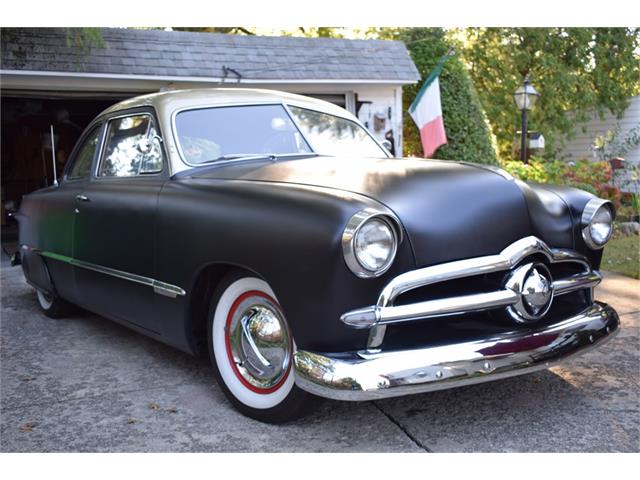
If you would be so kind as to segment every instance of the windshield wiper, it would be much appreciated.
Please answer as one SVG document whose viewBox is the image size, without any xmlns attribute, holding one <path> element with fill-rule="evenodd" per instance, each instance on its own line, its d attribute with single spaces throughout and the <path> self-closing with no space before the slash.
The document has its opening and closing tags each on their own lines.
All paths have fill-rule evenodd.
<svg viewBox="0 0 640 480">
<path fill-rule="evenodd" d="M 296 156 L 316 156 L 317 154 L 313 152 L 301 152 L 303 153 L 279 154 L 270 153 L 264 154 L 229 154 L 221 156 L 209 161 L 200 163 L 208 165 L 225 164 L 235 162 L 268 159 L 275 162 L 280 157 L 285 156 L 289 157 Z"/>
<path fill-rule="evenodd" d="M 268 159 L 275 159 L 277 155 L 273 154 L 227 154 L 229 155 L 224 155 L 210 161 L 211 162 L 225 161 L 234 160 L 246 160 L 263 159 L 261 158 Z"/>
</svg>

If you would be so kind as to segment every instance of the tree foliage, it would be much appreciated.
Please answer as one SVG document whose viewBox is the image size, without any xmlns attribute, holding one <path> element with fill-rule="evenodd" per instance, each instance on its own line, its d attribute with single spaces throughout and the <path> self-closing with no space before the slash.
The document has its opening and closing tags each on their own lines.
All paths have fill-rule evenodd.
<svg viewBox="0 0 640 480">
<path fill-rule="evenodd" d="M 66 28 L 66 43 L 68 48 L 76 49 L 75 50 L 79 56 L 83 57 L 89 54 L 93 48 L 106 48 L 107 45 L 102 36 L 101 30 L 96 27 L 82 27 L 80 28 Z"/>
<path fill-rule="evenodd" d="M 497 160 L 490 133 L 481 105 L 469 75 L 465 66 L 458 56 L 454 55 L 445 64 L 440 77 L 441 96 L 443 115 L 448 144 L 441 147 L 434 153 L 434 158 L 458 160 L 495 164 Z M 379 37 L 396 39 L 404 41 L 423 80 L 428 76 L 443 55 L 447 54 L 452 45 L 447 39 L 444 30 L 439 28 L 404 28 L 400 29 L 381 29 L 378 33 Z M 407 112 L 421 86 L 421 82 L 403 88 L 403 109 L 405 113 L 403 129 L 404 151 L 406 155 L 423 156 L 422 147 L 420 142 L 419 131 L 412 119 Z"/>
<path fill-rule="evenodd" d="M 498 143 L 500 154 L 506 159 L 513 157 L 513 143 L 520 125 L 520 113 L 515 106 L 512 95 L 527 73 L 541 97 L 529 117 L 529 127 L 542 133 L 546 139 L 545 157 L 555 157 L 565 135 L 571 136 L 579 123 L 587 119 L 590 113 L 594 111 L 601 115 L 608 111 L 620 116 L 628 105 L 629 99 L 640 92 L 640 29 L 634 28 L 484 28 L 464 30 L 464 57 L 470 67 L 471 75 Z"/>
</svg>

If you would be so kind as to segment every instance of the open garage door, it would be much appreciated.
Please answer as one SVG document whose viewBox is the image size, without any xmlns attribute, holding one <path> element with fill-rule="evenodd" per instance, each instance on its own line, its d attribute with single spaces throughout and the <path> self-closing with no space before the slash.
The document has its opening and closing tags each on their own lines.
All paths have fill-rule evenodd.
<svg viewBox="0 0 640 480">
<path fill-rule="evenodd" d="M 1 110 L 2 225 L 7 225 L 7 206 L 18 205 L 23 195 L 51 184 L 53 180 L 53 170 L 51 150 L 50 125 L 54 127 L 58 176 L 60 175 L 76 141 L 84 129 L 93 118 L 104 109 L 128 96 L 113 97 L 102 95 L 75 94 L 71 92 L 46 94 L 41 92 L 20 92 L 2 91 Z"/>
</svg>

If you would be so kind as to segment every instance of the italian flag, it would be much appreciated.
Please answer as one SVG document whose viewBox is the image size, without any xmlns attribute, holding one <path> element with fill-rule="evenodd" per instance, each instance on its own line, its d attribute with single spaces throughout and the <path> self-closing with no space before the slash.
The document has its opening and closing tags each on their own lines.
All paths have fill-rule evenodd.
<svg viewBox="0 0 640 480">
<path fill-rule="evenodd" d="M 445 62 L 441 60 L 434 70 L 428 77 L 409 108 L 409 113 L 420 130 L 420 135 L 425 157 L 431 157 L 439 147 L 447 143 L 447 139 L 443 121 L 440 92 L 439 79 L 439 75 Z"/>
</svg>

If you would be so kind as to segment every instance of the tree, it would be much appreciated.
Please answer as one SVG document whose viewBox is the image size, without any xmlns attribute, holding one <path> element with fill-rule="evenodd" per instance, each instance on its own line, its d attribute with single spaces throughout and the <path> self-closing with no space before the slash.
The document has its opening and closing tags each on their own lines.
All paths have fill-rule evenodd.
<svg viewBox="0 0 640 480">
<path fill-rule="evenodd" d="M 541 96 L 534 110 L 529 117 L 529 127 L 542 133 L 546 140 L 545 156 L 551 158 L 556 155 L 565 136 L 571 136 L 579 123 L 586 120 L 592 111 L 602 116 L 607 110 L 618 116 L 627 108 L 630 98 L 640 92 L 640 28 L 484 28 L 480 29 L 467 29 L 462 32 L 464 49 L 463 53 L 483 106 L 497 140 L 500 154 L 505 159 L 511 158 L 517 130 L 520 126 L 520 113 L 515 106 L 512 95 L 527 73 Z"/>
<path fill-rule="evenodd" d="M 89 54 L 92 48 L 106 48 L 106 44 L 102 36 L 100 29 L 95 27 L 83 27 L 79 28 L 66 28 L 66 43 L 68 47 L 76 50 L 77 54 L 83 57 Z"/>
<path fill-rule="evenodd" d="M 489 128 L 476 92 L 466 67 L 456 54 L 446 62 L 440 76 L 441 97 L 444 122 L 449 144 L 439 147 L 433 158 L 469 161 L 494 164 L 498 161 L 493 147 Z M 404 41 L 419 72 L 423 81 L 437 64 L 440 58 L 448 52 L 452 45 L 451 41 L 447 39 L 445 30 L 438 28 L 404 28 L 396 29 L 384 28 L 378 30 L 377 37 L 385 39 L 395 39 Z M 418 129 L 407 112 L 421 86 L 421 82 L 403 88 L 403 109 L 405 113 L 403 130 L 404 150 L 405 155 L 423 156 Z"/>
</svg>

